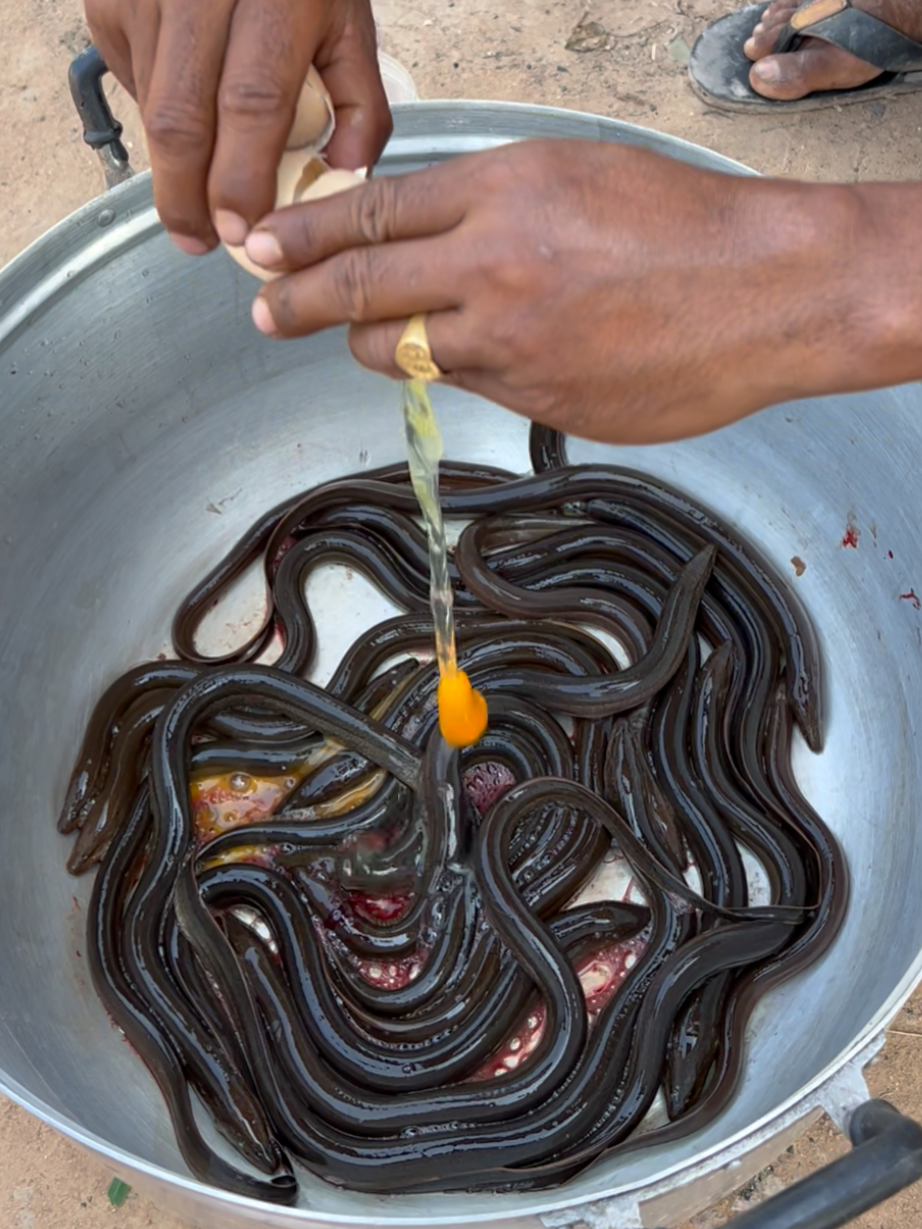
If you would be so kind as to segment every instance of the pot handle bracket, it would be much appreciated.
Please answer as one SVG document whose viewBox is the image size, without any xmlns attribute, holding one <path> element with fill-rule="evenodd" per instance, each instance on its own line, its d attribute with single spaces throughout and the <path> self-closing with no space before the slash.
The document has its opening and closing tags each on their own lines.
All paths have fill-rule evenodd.
<svg viewBox="0 0 922 1229">
<path fill-rule="evenodd" d="M 134 175 L 127 150 L 121 140 L 123 126 L 113 116 L 102 86 L 102 78 L 108 70 L 98 50 L 92 44 L 72 61 L 68 75 L 71 94 L 83 127 L 84 140 L 97 154 L 103 166 L 107 190 L 126 181 Z"/>
<path fill-rule="evenodd" d="M 922 1126 L 901 1113 L 886 1100 L 871 1099 L 858 1106 L 849 1117 L 848 1132 L 853 1148 L 851 1152 L 728 1223 L 724 1229 L 838 1229 L 922 1178 Z"/>
<path fill-rule="evenodd" d="M 847 1133 L 853 1146 L 851 1152 L 723 1225 L 725 1229 L 839 1229 L 922 1178 L 922 1127 L 886 1101 L 871 1098 L 847 1109 Z M 647 1229 L 647 1223 L 638 1205 L 617 1197 L 594 1204 L 580 1205 L 563 1212 L 544 1214 L 538 1218 L 548 1229 Z M 829 1112 L 836 1120 L 840 1117 L 830 1105 Z"/>
</svg>

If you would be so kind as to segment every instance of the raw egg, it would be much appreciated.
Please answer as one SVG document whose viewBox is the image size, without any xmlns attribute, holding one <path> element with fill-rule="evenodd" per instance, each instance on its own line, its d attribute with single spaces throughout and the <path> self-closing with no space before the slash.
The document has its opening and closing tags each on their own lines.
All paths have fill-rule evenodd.
<svg viewBox="0 0 922 1229">
<path fill-rule="evenodd" d="M 446 674 L 440 679 L 437 694 L 440 730 L 445 741 L 456 747 L 465 747 L 476 743 L 486 730 L 488 722 L 487 704 L 484 696 L 472 687 L 465 672 L 459 671 L 453 675 Z"/>
</svg>

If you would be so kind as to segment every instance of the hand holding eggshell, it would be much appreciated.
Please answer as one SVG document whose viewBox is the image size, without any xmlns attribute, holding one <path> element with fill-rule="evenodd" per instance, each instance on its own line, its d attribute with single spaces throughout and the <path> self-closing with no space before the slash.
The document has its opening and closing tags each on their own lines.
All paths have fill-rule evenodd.
<svg viewBox="0 0 922 1229">
<path fill-rule="evenodd" d="M 409 174 L 376 177 L 350 193 L 265 217 L 247 238 L 248 252 L 281 276 L 261 288 L 252 311 L 257 328 L 277 338 L 303 336 L 346 323 L 351 352 L 364 366 L 400 379 L 395 353 L 409 318 L 424 312 L 430 353 L 446 384 L 477 393 L 541 423 L 581 437 L 621 444 L 651 443 L 700 434 L 782 401 L 917 379 L 922 375 L 913 249 L 914 186 L 805 184 L 719 174 L 627 145 L 565 140 L 534 140 L 500 146 Z M 870 199 L 890 222 L 862 232 Z"/>
<path fill-rule="evenodd" d="M 335 132 L 335 114 L 331 97 L 316 69 L 311 66 L 301 91 L 293 124 L 276 173 L 275 210 L 344 191 L 365 182 L 366 172 L 364 168 L 358 171 L 331 168 L 321 155 Z M 262 280 L 269 280 L 277 275 L 257 265 L 249 259 L 243 245 L 225 245 L 231 256 L 246 270 Z"/>
<path fill-rule="evenodd" d="M 85 0 L 86 15 L 94 41 L 111 71 L 138 102 L 147 135 L 156 208 L 173 241 L 187 254 L 203 254 L 222 240 L 239 245 L 253 225 L 274 207 L 279 186 L 277 168 L 284 155 L 315 145 L 332 168 L 353 170 L 375 164 L 391 132 L 390 112 L 380 72 L 371 0 Z M 306 80 L 310 87 L 291 122 Z"/>
</svg>

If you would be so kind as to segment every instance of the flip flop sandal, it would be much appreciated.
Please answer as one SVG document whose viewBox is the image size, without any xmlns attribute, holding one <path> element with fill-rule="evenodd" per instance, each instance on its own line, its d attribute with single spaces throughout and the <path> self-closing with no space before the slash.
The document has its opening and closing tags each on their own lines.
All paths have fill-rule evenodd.
<svg viewBox="0 0 922 1229">
<path fill-rule="evenodd" d="M 748 6 L 719 19 L 704 30 L 693 47 L 688 66 L 692 88 L 710 105 L 723 111 L 756 112 L 810 110 L 922 90 L 922 45 L 876 18 L 853 7 L 850 0 L 815 0 L 799 8 L 781 31 L 773 52 L 778 54 L 796 50 L 804 36 L 818 38 L 842 48 L 883 71 L 883 75 L 862 86 L 846 90 L 821 91 L 796 101 L 771 100 L 755 93 L 748 82 L 752 64 L 742 49 L 769 5 L 764 3 Z"/>
</svg>

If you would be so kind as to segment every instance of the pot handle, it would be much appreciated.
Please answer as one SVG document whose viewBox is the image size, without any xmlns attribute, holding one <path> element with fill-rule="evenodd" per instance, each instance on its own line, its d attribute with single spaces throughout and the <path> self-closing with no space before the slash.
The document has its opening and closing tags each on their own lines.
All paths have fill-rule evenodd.
<svg viewBox="0 0 922 1229">
<path fill-rule="evenodd" d="M 922 1178 L 922 1126 L 902 1114 L 886 1101 L 874 1099 L 863 1103 L 849 1116 L 848 1131 L 854 1149 L 848 1154 L 726 1224 L 724 1229 L 833 1229 L 846 1224 Z"/>
<path fill-rule="evenodd" d="M 108 70 L 98 50 L 91 44 L 72 61 L 68 75 L 71 94 L 83 127 L 85 141 L 98 155 L 103 166 L 107 188 L 112 188 L 133 176 L 128 153 L 120 138 L 124 127 L 113 116 L 102 86 L 102 78 Z"/>
</svg>

